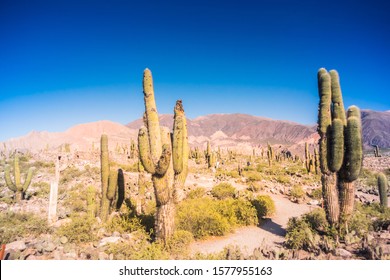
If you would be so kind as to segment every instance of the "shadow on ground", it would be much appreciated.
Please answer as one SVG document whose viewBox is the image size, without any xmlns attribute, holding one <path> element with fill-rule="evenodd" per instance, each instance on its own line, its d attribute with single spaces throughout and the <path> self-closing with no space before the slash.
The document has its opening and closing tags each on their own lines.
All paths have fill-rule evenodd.
<svg viewBox="0 0 390 280">
<path fill-rule="evenodd" d="M 278 224 L 272 221 L 272 219 L 265 219 L 261 221 L 260 228 L 273 234 L 283 237 L 286 235 L 286 230 L 283 228 Z"/>
</svg>

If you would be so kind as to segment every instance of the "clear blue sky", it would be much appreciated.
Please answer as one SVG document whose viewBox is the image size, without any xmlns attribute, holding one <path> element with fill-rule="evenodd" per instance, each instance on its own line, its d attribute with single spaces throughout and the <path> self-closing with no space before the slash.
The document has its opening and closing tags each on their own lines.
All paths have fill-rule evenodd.
<svg viewBox="0 0 390 280">
<path fill-rule="evenodd" d="M 380 0 L 358 1 L 329 0 L 325 1 L 262 0 L 216 1 L 207 0 L 171 1 L 116 1 L 81 0 L 35 1 L 0 0 L 0 141 L 25 134 L 32 130 L 62 131 L 76 124 L 101 120 L 110 120 L 125 124 L 142 116 L 143 108 L 142 81 L 143 70 L 147 67 L 152 70 L 159 113 L 172 113 L 175 99 L 182 99 L 188 118 L 213 113 L 243 113 L 310 124 L 316 123 L 318 103 L 316 73 L 320 67 L 339 70 L 345 104 L 382 111 L 390 109 L 389 79 L 390 75 L 390 1 Z"/>
</svg>

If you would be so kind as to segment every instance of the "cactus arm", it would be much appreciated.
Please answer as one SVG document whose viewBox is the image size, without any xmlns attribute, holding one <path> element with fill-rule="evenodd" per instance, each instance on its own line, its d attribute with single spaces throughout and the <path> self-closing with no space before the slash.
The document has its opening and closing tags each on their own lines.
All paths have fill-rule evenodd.
<svg viewBox="0 0 390 280">
<path fill-rule="evenodd" d="M 332 96 L 331 96 L 333 108 L 333 112 L 332 118 L 335 119 L 340 119 L 344 126 L 346 125 L 346 119 L 344 107 L 340 85 L 338 72 L 336 70 L 332 70 L 328 72 L 331 78 L 331 88 Z"/>
<path fill-rule="evenodd" d="M 174 114 L 173 135 L 173 143 L 172 147 L 173 161 L 173 167 L 176 174 L 182 172 L 183 168 L 183 152 L 185 148 L 184 145 L 184 129 L 183 131 L 184 123 L 184 111 L 183 109 L 181 100 L 177 100 L 174 110 Z"/>
<path fill-rule="evenodd" d="M 10 167 L 7 163 L 7 166 L 6 164 L 4 168 L 5 172 L 4 170 L 5 175 L 5 179 L 7 187 L 12 191 L 15 192 L 17 191 L 17 187 L 13 184 L 10 173 Z"/>
<path fill-rule="evenodd" d="M 31 167 L 28 171 L 28 175 L 27 173 L 25 181 L 22 187 L 22 191 L 25 192 L 29 186 L 31 182 L 33 174 L 34 169 L 32 168 Z"/>
<path fill-rule="evenodd" d="M 172 153 L 171 154 L 170 145 L 166 144 L 164 144 L 162 148 L 163 148 L 163 150 L 159 161 L 155 169 L 155 173 L 159 175 L 164 175 L 167 171 L 169 167 Z"/>
<path fill-rule="evenodd" d="M 345 148 L 346 152 L 345 153 L 344 174 L 343 178 L 350 182 L 351 182 L 357 179 L 361 172 L 363 153 L 362 149 L 361 126 L 361 120 L 356 117 L 348 117 L 347 122 L 347 126 L 345 136 Z"/>
<path fill-rule="evenodd" d="M 320 136 L 319 144 L 320 162 L 320 167 L 323 174 L 329 173 L 328 166 L 328 149 L 327 151 L 328 137 L 330 132 L 331 120 L 331 81 L 330 76 L 324 68 L 321 68 L 318 72 L 318 85 L 320 100 L 318 118 L 318 132 Z"/>
<path fill-rule="evenodd" d="M 138 141 L 139 157 L 142 164 L 142 165 L 148 173 L 154 174 L 155 172 L 155 165 L 154 165 L 151 157 L 150 146 L 148 136 L 147 128 L 145 127 L 141 127 L 138 134 Z"/>
<path fill-rule="evenodd" d="M 20 191 L 22 190 L 21 180 L 20 171 L 19 162 L 19 158 L 16 154 L 15 156 L 14 163 L 14 179 L 16 188 Z"/>
<path fill-rule="evenodd" d="M 119 210 L 124 200 L 125 196 L 125 184 L 123 171 L 124 170 L 120 169 L 118 171 L 118 185 L 117 194 L 116 205 L 116 209 Z"/>
<path fill-rule="evenodd" d="M 334 119 L 332 122 L 331 130 L 330 149 L 330 155 L 329 168 L 331 172 L 335 172 L 339 171 L 343 163 L 344 151 L 344 125 L 341 119 Z"/>
<path fill-rule="evenodd" d="M 148 137 L 149 141 L 151 158 L 154 165 L 156 166 L 161 155 L 162 149 L 161 142 L 161 138 L 158 114 L 156 106 L 153 87 L 153 83 L 151 71 L 148 69 L 144 70 L 143 84 L 143 88 L 145 105 L 145 109 L 147 125 Z"/>
<path fill-rule="evenodd" d="M 110 170 L 109 180 L 108 185 L 108 187 L 106 195 L 107 198 L 111 203 L 114 198 L 116 194 L 118 183 L 118 171 L 114 169 L 112 170 Z"/>
</svg>

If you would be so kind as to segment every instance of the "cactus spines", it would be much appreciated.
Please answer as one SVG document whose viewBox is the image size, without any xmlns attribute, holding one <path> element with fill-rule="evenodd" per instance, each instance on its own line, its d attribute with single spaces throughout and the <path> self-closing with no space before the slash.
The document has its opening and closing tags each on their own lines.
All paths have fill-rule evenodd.
<svg viewBox="0 0 390 280">
<path fill-rule="evenodd" d="M 319 143 L 320 149 L 320 165 L 322 174 L 321 179 L 323 187 L 323 193 L 327 217 L 330 224 L 338 228 L 341 223 L 346 224 L 353 211 L 354 203 L 354 186 L 353 181 L 356 180 L 360 173 L 362 162 L 362 144 L 360 110 L 355 106 L 351 106 L 348 110 L 346 118 L 342 99 L 338 73 L 333 70 L 328 73 L 325 69 L 321 68 L 318 73 L 318 84 L 320 99 L 318 121 L 318 130 L 320 137 Z"/>
<path fill-rule="evenodd" d="M 387 178 L 383 173 L 379 173 L 377 178 L 378 188 L 379 190 L 380 204 L 382 207 L 387 208 L 388 206 L 388 199 L 387 195 L 388 191 L 388 182 Z"/>
<path fill-rule="evenodd" d="M 14 182 L 13 182 L 11 177 L 10 166 L 6 165 L 4 170 L 5 172 L 5 180 L 6 184 L 11 191 L 15 192 L 15 200 L 18 201 L 23 200 L 25 197 L 25 193 L 27 190 L 31 182 L 33 174 L 33 168 L 29 168 L 25 180 L 23 184 L 21 182 L 21 175 L 19 163 L 19 158 L 17 154 L 16 154 L 14 158 Z"/>
<path fill-rule="evenodd" d="M 175 108 L 174 132 L 172 137 L 168 128 L 160 127 L 155 100 L 151 73 L 149 69 L 145 69 L 143 80 L 145 111 L 144 118 L 145 126 L 139 130 L 138 139 L 139 157 L 142 165 L 148 173 L 152 173 L 152 180 L 155 193 L 157 209 L 155 226 L 156 238 L 165 242 L 173 234 L 174 226 L 175 196 L 177 187 L 184 185 L 185 179 L 187 175 L 188 149 L 188 143 L 186 123 L 184 112 L 181 101 L 177 101 Z"/>
</svg>

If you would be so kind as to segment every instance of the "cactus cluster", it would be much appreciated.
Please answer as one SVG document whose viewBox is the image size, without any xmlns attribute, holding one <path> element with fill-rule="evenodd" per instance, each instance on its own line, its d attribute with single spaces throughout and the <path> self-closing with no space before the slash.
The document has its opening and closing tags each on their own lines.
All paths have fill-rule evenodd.
<svg viewBox="0 0 390 280">
<path fill-rule="evenodd" d="M 314 154 L 310 153 L 308 144 L 306 141 L 305 146 L 305 166 L 308 173 L 313 173 L 318 174 L 319 166 L 319 154 L 317 149 L 314 149 Z"/>
<path fill-rule="evenodd" d="M 319 156 L 324 203 L 328 221 L 333 226 L 337 228 L 343 223 L 346 224 L 353 211 L 354 203 L 354 182 L 360 174 L 362 163 L 362 139 L 360 110 L 355 106 L 349 107 L 346 115 L 343 103 L 338 74 L 334 69 L 328 72 L 322 67 L 318 72 L 318 85 L 320 100 L 318 118 L 318 132 L 320 136 L 319 143 Z"/>
<path fill-rule="evenodd" d="M 143 79 L 143 88 L 145 108 L 144 120 L 145 126 L 140 128 L 138 136 L 138 147 L 140 160 L 145 170 L 152 175 L 152 180 L 155 193 L 157 210 L 155 222 L 155 229 L 156 239 L 165 242 L 172 235 L 174 230 L 175 194 L 177 189 L 183 187 L 188 173 L 188 163 L 189 151 L 186 120 L 181 100 L 177 100 L 174 110 L 174 116 L 173 133 L 172 137 L 168 128 L 164 127 L 160 127 L 156 105 L 153 86 L 152 75 L 150 69 L 145 69 Z"/>
<path fill-rule="evenodd" d="M 104 222 L 106 222 L 110 213 L 114 208 L 119 209 L 123 203 L 124 197 L 124 178 L 122 170 L 110 169 L 109 157 L 108 146 L 108 137 L 104 133 L 101 137 L 101 187 L 102 187 L 100 211 L 100 219 Z"/>
<path fill-rule="evenodd" d="M 207 147 L 205 153 L 205 157 L 207 161 L 208 168 L 212 168 L 215 167 L 216 161 L 217 161 L 217 157 L 216 153 L 212 151 L 210 141 L 207 141 Z"/>
<path fill-rule="evenodd" d="M 380 201 L 380 205 L 384 208 L 387 208 L 388 206 L 388 199 L 387 195 L 388 191 L 388 182 L 387 178 L 384 173 L 379 173 L 377 177 L 377 181 L 379 192 Z"/>
<path fill-rule="evenodd" d="M 25 194 L 31 182 L 33 174 L 33 168 L 29 168 L 24 182 L 22 185 L 21 179 L 21 175 L 19 163 L 19 158 L 17 154 L 15 154 L 14 161 L 14 168 L 13 173 L 14 181 L 12 181 L 10 169 L 10 166 L 7 164 L 4 169 L 5 171 L 5 181 L 8 188 L 15 193 L 15 200 L 18 201 L 25 199 Z"/>
</svg>

